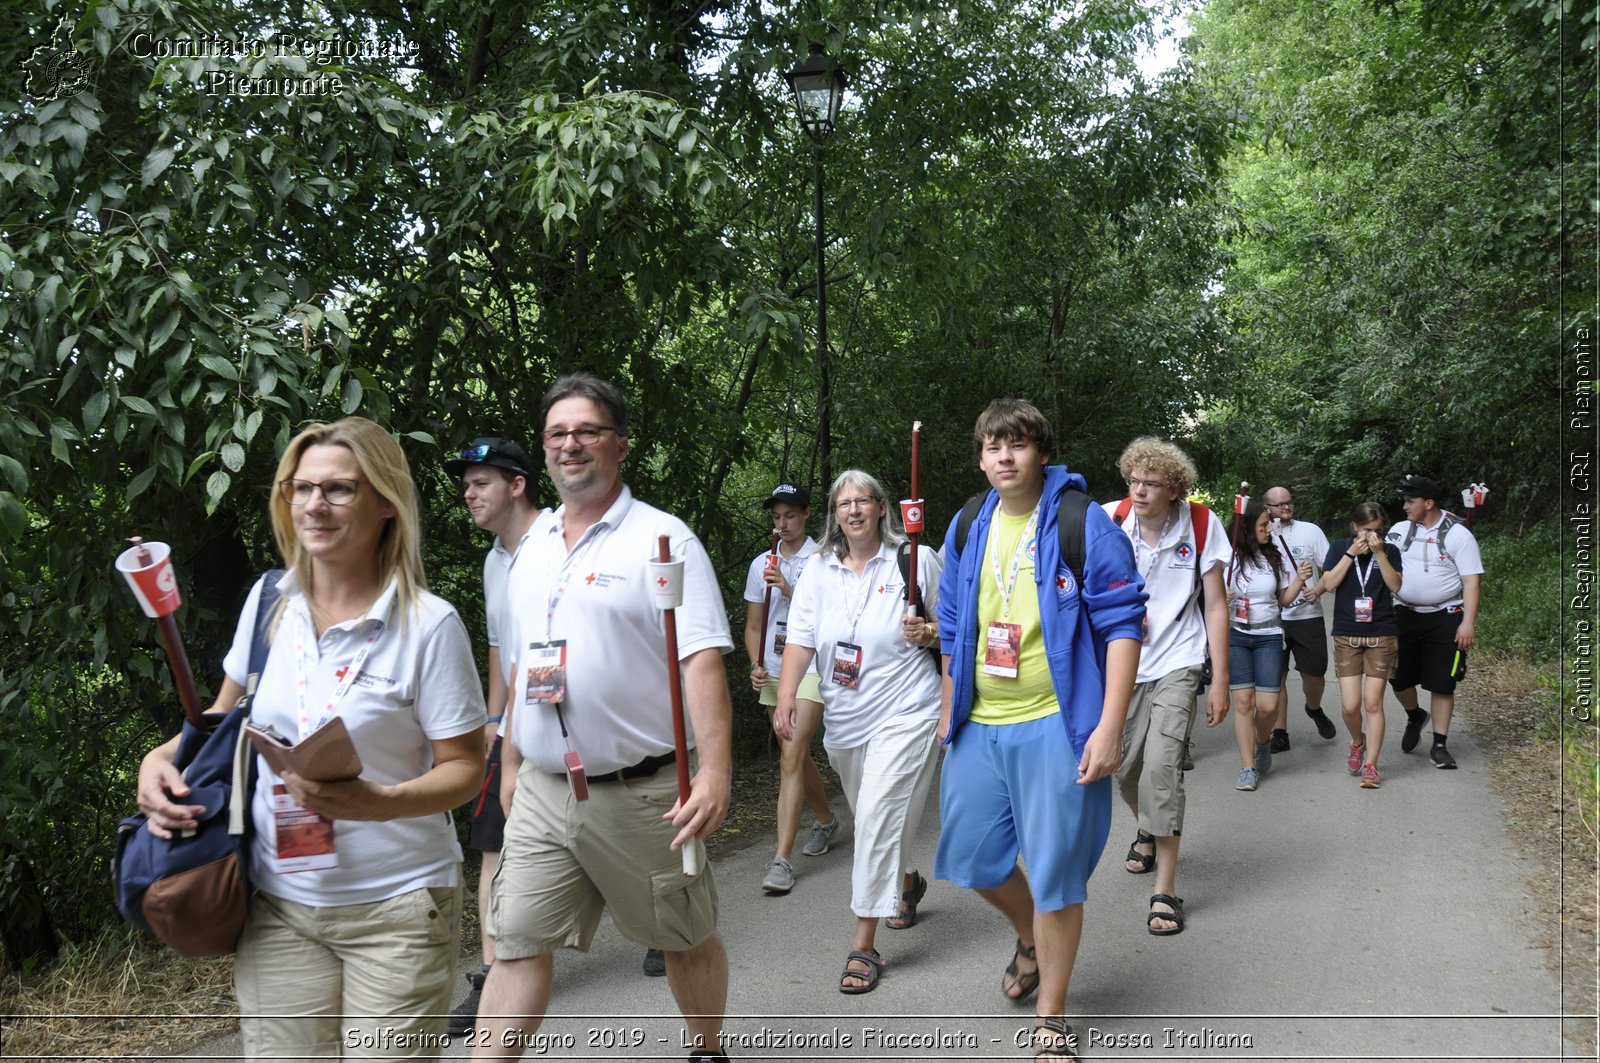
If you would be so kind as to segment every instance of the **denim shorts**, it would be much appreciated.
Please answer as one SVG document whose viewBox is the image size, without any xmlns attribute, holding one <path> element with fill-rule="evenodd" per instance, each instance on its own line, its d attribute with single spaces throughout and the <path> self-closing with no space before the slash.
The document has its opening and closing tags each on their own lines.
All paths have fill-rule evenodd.
<svg viewBox="0 0 1600 1063">
<path fill-rule="evenodd" d="M 1230 627 L 1229 652 L 1230 690 L 1252 688 L 1261 692 L 1274 693 L 1280 689 L 1283 675 L 1283 638 L 1281 633 L 1254 634 Z"/>
</svg>

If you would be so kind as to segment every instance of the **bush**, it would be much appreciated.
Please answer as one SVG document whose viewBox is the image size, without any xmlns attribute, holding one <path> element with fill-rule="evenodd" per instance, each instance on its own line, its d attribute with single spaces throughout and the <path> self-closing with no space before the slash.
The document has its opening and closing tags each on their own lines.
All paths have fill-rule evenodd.
<svg viewBox="0 0 1600 1063">
<path fill-rule="evenodd" d="M 1502 532 L 1496 524 L 1479 525 L 1479 542 L 1485 569 L 1483 599 L 1476 630 L 1483 649 L 1515 656 L 1536 664 L 1558 659 L 1561 652 L 1560 619 L 1561 602 L 1560 591 L 1561 563 L 1559 529 L 1554 521 L 1537 525 L 1519 538 Z"/>
</svg>

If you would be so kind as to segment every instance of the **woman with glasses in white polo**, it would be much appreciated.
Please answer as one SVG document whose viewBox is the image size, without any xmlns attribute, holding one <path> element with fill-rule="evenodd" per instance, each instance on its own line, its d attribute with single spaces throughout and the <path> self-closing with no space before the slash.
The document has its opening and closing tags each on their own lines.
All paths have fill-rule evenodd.
<svg viewBox="0 0 1600 1063">
<path fill-rule="evenodd" d="M 235 959 L 234 982 L 247 1058 L 405 1058 L 435 1055 L 443 1041 L 458 948 L 462 853 L 448 812 L 473 797 L 482 781 L 485 703 L 466 632 L 453 607 L 428 592 L 420 555 L 417 497 L 405 457 L 390 433 L 363 417 L 307 427 L 290 442 L 278 466 L 271 508 L 274 533 L 286 570 L 275 583 L 280 596 L 268 616 L 271 649 L 251 705 L 252 722 L 295 744 L 336 717 L 343 722 L 363 768 L 358 779 L 317 782 L 286 770 L 280 777 L 259 757 L 252 805 L 251 885 L 255 888 Z M 189 791 L 172 764 L 176 740 L 148 753 L 140 768 L 139 805 L 157 835 L 193 827 L 203 809 L 184 802 Z M 213 712 L 227 710 L 242 696 L 265 578 L 247 596 Z"/>
<path fill-rule="evenodd" d="M 940 666 L 928 650 L 938 642 L 932 624 L 908 613 L 898 549 L 906 537 L 896 528 L 891 506 L 879 481 L 861 470 L 847 470 L 831 486 L 822 544 L 796 584 L 790 608 L 773 729 L 786 741 L 809 742 L 810 735 L 795 735 L 796 697 L 802 677 L 816 660 L 821 681 L 825 749 L 842 782 L 855 822 L 851 907 L 856 919 L 852 941 L 838 987 L 843 994 L 861 994 L 877 988 L 886 963 L 874 946 L 879 918 L 893 930 L 913 927 L 928 881 L 915 869 L 910 850 L 927 800 L 934 771 L 941 684 Z M 923 548 L 917 552 L 917 584 L 925 613 L 935 610 L 942 564 L 934 550 Z"/>
</svg>

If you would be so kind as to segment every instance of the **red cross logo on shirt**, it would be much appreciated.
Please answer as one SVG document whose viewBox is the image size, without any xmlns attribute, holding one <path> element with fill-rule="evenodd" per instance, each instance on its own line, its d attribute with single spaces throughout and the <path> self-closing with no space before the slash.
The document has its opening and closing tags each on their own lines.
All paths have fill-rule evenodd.
<svg viewBox="0 0 1600 1063">
<path fill-rule="evenodd" d="M 585 584 L 593 584 L 596 579 L 596 574 L 592 572 L 585 577 Z"/>
<path fill-rule="evenodd" d="M 1064 575 L 1056 577 L 1056 586 L 1058 591 L 1063 592 L 1067 589 L 1067 579 Z"/>
<path fill-rule="evenodd" d="M 349 669 L 348 665 L 341 668 L 336 672 L 336 682 L 342 682 L 342 681 Z"/>
<path fill-rule="evenodd" d="M 876 593 L 882 595 L 885 591 L 885 585 L 881 585 L 876 589 Z"/>
</svg>

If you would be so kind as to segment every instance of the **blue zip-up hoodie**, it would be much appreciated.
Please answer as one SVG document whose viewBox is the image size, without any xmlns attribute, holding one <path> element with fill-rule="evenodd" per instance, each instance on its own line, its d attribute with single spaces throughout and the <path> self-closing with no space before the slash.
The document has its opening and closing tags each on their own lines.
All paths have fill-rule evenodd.
<svg viewBox="0 0 1600 1063">
<path fill-rule="evenodd" d="M 1049 670 L 1074 753 L 1081 759 L 1088 738 L 1100 721 L 1104 700 L 1106 643 L 1119 638 L 1141 639 L 1147 598 L 1129 539 L 1099 505 L 1090 504 L 1086 512 L 1084 584 L 1082 589 L 1061 557 L 1057 520 L 1062 496 L 1069 484 L 1084 491 L 1085 478 L 1059 465 L 1046 466 L 1034 572 Z M 975 662 L 979 639 L 979 582 L 986 572 L 987 534 L 1000 496 L 991 488 L 971 526 L 964 551 L 955 544 L 957 520 L 952 522 L 945 541 L 945 562 L 937 611 L 942 654 L 949 654 L 953 695 L 949 742 L 969 715 L 974 695 Z"/>
</svg>

